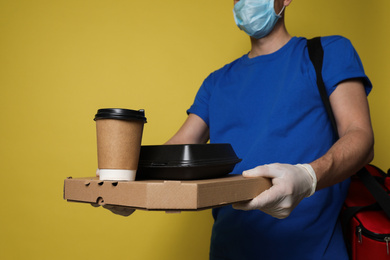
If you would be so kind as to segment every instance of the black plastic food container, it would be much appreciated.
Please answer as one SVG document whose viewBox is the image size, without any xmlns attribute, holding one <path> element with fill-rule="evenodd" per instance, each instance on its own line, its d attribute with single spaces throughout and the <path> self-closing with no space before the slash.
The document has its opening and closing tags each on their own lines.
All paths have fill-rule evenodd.
<svg viewBox="0 0 390 260">
<path fill-rule="evenodd" d="M 184 145 L 165 145 L 141 146 L 140 157 L 137 174 L 137 179 L 154 179 L 177 180 L 191 180 L 215 178 L 222 177 L 231 172 L 237 163 L 241 161 L 237 156 L 230 144 L 188 144 Z"/>
</svg>

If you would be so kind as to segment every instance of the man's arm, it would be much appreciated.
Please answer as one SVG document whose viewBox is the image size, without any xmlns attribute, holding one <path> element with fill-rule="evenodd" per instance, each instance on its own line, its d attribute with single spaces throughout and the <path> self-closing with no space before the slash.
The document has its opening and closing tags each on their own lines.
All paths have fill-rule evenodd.
<svg viewBox="0 0 390 260">
<path fill-rule="evenodd" d="M 341 83 L 330 97 L 330 100 L 338 128 L 340 138 L 325 155 L 310 164 L 314 170 L 317 176 L 317 190 L 333 185 L 348 178 L 373 159 L 374 151 L 373 152 L 374 138 L 371 122 L 368 103 L 365 91 L 362 83 L 358 80 L 351 80 Z"/>
<path fill-rule="evenodd" d="M 299 203 L 303 199 L 312 195 L 316 189 L 317 190 L 333 185 L 346 179 L 352 175 L 358 170 L 373 159 L 373 150 L 374 140 L 366 94 L 362 83 L 358 80 L 349 80 L 339 84 L 335 91 L 331 95 L 330 100 L 338 128 L 340 138 L 329 150 L 325 155 L 311 163 L 306 165 L 274 164 L 259 166 L 255 168 L 244 172 L 243 175 L 247 177 L 266 177 L 272 179 L 273 186 L 249 202 L 235 204 L 233 208 L 244 210 L 248 210 L 259 209 L 270 215 L 280 219 L 286 218 Z"/>
<path fill-rule="evenodd" d="M 194 114 L 190 114 L 182 126 L 174 136 L 165 143 L 168 144 L 197 144 L 206 143 L 209 139 L 209 129 L 206 123 L 198 116 Z"/>
</svg>

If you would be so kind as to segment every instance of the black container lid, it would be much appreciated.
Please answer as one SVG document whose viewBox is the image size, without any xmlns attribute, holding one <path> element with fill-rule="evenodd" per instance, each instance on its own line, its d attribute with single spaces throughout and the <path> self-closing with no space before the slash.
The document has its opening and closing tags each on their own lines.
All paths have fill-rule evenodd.
<svg viewBox="0 0 390 260">
<path fill-rule="evenodd" d="M 140 120 L 145 122 L 146 124 L 147 120 L 143 109 L 137 111 L 137 110 L 124 109 L 116 108 L 106 108 L 104 109 L 99 109 L 94 119 L 95 121 L 101 119 L 108 119 L 129 120 Z"/>
<path fill-rule="evenodd" d="M 224 176 L 233 171 L 235 165 L 241 161 L 237 156 L 230 144 L 219 144 L 214 143 L 210 144 L 195 144 L 173 145 L 163 145 L 141 146 L 137 175 L 137 179 L 152 179 L 175 180 L 190 180 L 216 178 Z"/>
<path fill-rule="evenodd" d="M 141 146 L 139 164 L 142 166 L 164 166 L 183 167 L 229 163 L 237 163 L 241 161 L 235 153 L 231 145 L 227 143 L 223 144 L 211 143 L 213 144 L 195 144 L 173 145 L 151 145 Z"/>
</svg>

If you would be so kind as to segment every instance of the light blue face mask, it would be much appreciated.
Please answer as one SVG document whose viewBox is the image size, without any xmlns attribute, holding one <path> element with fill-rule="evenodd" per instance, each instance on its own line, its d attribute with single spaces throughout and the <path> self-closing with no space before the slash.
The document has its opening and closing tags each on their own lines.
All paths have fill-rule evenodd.
<svg viewBox="0 0 390 260">
<path fill-rule="evenodd" d="M 274 0 L 241 0 L 236 3 L 233 10 L 235 22 L 240 29 L 244 31 L 250 36 L 258 39 L 262 38 L 266 36 L 271 32 L 279 18 L 285 7 L 283 7 L 279 14 L 276 14 L 274 8 Z"/>
</svg>

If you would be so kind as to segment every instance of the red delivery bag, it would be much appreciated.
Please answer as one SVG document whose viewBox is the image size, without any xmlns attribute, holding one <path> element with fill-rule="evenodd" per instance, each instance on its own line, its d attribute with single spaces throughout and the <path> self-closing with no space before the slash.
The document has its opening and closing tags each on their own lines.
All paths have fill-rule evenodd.
<svg viewBox="0 0 390 260">
<path fill-rule="evenodd" d="M 350 258 L 354 260 L 365 260 L 369 259 L 382 260 L 390 260 L 390 176 L 377 167 L 371 165 L 367 165 L 355 175 L 353 176 L 348 195 L 345 201 L 341 216 L 344 230 L 345 240 L 349 249 Z"/>
</svg>

